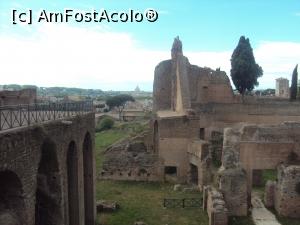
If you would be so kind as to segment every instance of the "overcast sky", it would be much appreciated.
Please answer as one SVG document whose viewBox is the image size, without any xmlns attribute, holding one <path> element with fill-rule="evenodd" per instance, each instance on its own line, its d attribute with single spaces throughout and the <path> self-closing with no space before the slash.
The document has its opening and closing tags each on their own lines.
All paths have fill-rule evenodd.
<svg viewBox="0 0 300 225">
<path fill-rule="evenodd" d="M 0 84 L 31 84 L 41 86 L 60 86 L 90 88 L 106 90 L 133 90 L 137 84 L 143 90 L 152 91 L 152 85 L 155 66 L 161 61 L 170 58 L 170 50 L 174 37 L 178 35 L 183 43 L 183 51 L 192 64 L 214 68 L 221 67 L 230 77 L 230 57 L 241 35 L 248 37 L 254 50 L 254 54 L 257 62 L 264 69 L 264 75 L 259 80 L 260 88 L 275 88 L 275 78 L 282 77 L 290 79 L 295 64 L 300 63 L 300 0 L 294 0 L 229 0 L 197 0 L 193 1 L 165 0 L 90 0 L 78 2 L 72 1 L 41 1 L 25 0 L 21 1 L 1 0 L 0 5 Z M 56 23 L 36 22 L 43 8 L 46 12 L 63 12 L 66 8 L 82 13 L 105 10 L 109 13 L 133 10 L 143 12 L 148 8 L 156 9 L 159 16 L 156 22 L 151 23 L 146 20 L 141 22 L 114 23 L 105 21 L 85 23 L 71 22 Z M 12 15 L 13 8 L 19 13 L 32 9 L 33 13 L 33 24 L 13 24 Z"/>
</svg>

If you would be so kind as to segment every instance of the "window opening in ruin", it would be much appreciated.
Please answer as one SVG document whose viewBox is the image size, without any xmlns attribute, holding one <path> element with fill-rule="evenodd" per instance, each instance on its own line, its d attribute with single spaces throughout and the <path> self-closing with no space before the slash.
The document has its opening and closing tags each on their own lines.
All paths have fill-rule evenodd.
<svg viewBox="0 0 300 225">
<path fill-rule="evenodd" d="M 168 175 L 176 176 L 177 174 L 177 167 L 173 166 L 166 166 L 165 169 L 165 174 Z"/>
<path fill-rule="evenodd" d="M 200 128 L 199 133 L 199 138 L 202 140 L 204 140 L 205 134 L 205 128 Z"/>
</svg>

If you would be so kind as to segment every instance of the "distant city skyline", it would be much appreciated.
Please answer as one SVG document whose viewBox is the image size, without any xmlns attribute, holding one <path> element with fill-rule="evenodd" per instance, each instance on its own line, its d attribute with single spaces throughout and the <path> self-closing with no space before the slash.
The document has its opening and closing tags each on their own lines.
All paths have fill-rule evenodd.
<svg viewBox="0 0 300 225">
<path fill-rule="evenodd" d="M 39 2 L 32 0 L 0 1 L 0 84 L 29 84 L 48 87 L 59 86 L 97 89 L 131 91 L 138 85 L 141 90 L 152 91 L 154 72 L 155 67 L 160 61 L 170 59 L 170 51 L 174 36 L 179 36 L 183 43 L 183 54 L 189 58 L 191 63 L 202 67 L 206 66 L 215 69 L 219 67 L 230 77 L 230 57 L 241 35 L 249 37 L 257 63 L 264 69 L 264 75 L 259 80 L 260 85 L 257 89 L 275 88 L 275 79 L 281 77 L 291 80 L 292 72 L 296 64 L 300 62 L 300 0 L 285 1 L 277 0 L 268 0 L 264 1 L 216 0 L 161 1 L 157 0 L 147 1 L 134 0 L 122 1 L 112 0 L 76 2 L 68 0 L 59 1 Z M 31 8 L 34 19 L 41 10 L 49 12 L 63 12 L 67 9 L 71 9 L 75 12 L 91 12 L 105 9 L 109 12 L 118 11 L 127 12 L 131 9 L 143 12 L 149 8 L 157 10 L 159 16 L 157 21 L 152 23 L 147 21 L 130 23 L 95 22 L 87 23 L 67 22 L 59 23 L 35 23 L 31 25 L 19 24 L 14 25 L 12 19 L 12 9 L 21 12 L 27 12 Z"/>
</svg>

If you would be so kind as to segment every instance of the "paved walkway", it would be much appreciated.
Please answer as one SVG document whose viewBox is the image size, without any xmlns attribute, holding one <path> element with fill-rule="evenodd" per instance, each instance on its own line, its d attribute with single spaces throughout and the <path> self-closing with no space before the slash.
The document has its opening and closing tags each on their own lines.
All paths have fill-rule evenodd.
<svg viewBox="0 0 300 225">
<path fill-rule="evenodd" d="M 252 194 L 251 200 L 252 206 L 252 218 L 255 224 L 258 225 L 281 225 L 277 220 L 274 214 L 267 209 L 265 207 L 262 201 L 258 195 L 259 194 L 253 193 Z"/>
</svg>

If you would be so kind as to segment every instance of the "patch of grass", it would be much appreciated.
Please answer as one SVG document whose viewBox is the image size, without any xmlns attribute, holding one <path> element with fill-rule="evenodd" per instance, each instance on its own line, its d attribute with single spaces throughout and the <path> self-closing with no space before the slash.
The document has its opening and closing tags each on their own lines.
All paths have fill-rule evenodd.
<svg viewBox="0 0 300 225">
<path fill-rule="evenodd" d="M 265 169 L 267 170 L 263 170 L 263 180 L 264 186 L 268 180 L 270 180 L 275 181 L 277 178 L 277 170 L 273 169 Z"/>
<path fill-rule="evenodd" d="M 129 136 L 134 136 L 141 133 L 147 129 L 148 127 L 148 123 L 146 122 L 122 122 L 117 125 L 116 124 L 116 128 L 123 131 L 128 133 Z"/>
<path fill-rule="evenodd" d="M 111 200 L 116 201 L 120 204 L 120 210 L 114 213 L 108 214 L 100 214 L 100 221 L 102 225 L 106 225 L 110 224 L 117 225 L 132 225 L 136 221 L 141 220 L 150 225 L 164 224 L 175 225 L 204 225 L 208 224 L 208 218 L 206 213 L 199 208 L 179 208 L 167 209 L 163 208 L 163 200 L 165 197 L 174 198 L 186 198 L 190 197 L 201 198 L 201 192 L 177 192 L 173 191 L 173 185 L 164 183 L 150 182 L 140 182 L 118 181 L 97 181 L 97 199 Z"/>
</svg>

